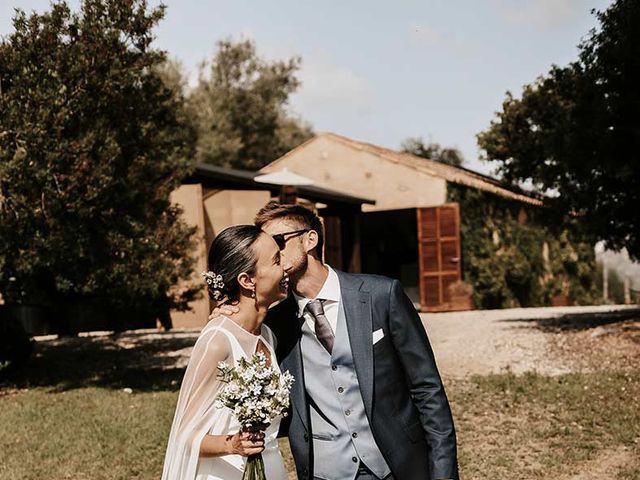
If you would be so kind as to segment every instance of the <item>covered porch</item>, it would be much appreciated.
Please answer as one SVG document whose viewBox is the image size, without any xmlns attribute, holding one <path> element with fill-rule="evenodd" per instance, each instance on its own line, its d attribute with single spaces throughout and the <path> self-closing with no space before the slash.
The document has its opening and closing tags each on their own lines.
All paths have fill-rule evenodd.
<svg viewBox="0 0 640 480">
<path fill-rule="evenodd" d="M 254 179 L 261 173 L 202 164 L 197 166 L 192 175 L 185 179 L 182 186 L 172 193 L 172 201 L 182 206 L 185 220 L 197 228 L 198 247 L 194 253 L 197 265 L 194 277 L 206 269 L 208 247 L 219 232 L 232 225 L 251 224 L 258 211 L 272 199 L 279 200 L 284 191 L 287 201 L 296 202 L 316 211 L 322 217 L 325 228 L 325 261 L 338 269 L 351 272 L 361 272 L 361 226 L 362 204 L 373 205 L 376 201 L 313 185 L 301 185 L 291 188 L 279 184 L 259 182 Z M 171 312 L 173 326 L 181 328 L 205 326 L 211 308 L 207 296 L 191 304 L 192 312 Z"/>
</svg>

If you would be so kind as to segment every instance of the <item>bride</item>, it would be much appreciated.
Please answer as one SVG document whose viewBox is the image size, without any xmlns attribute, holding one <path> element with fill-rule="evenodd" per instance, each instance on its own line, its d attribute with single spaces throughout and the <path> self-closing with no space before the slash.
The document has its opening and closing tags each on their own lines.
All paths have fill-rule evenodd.
<svg viewBox="0 0 640 480">
<path fill-rule="evenodd" d="M 162 480 L 241 480 L 247 456 L 262 453 L 266 475 L 269 480 L 286 480 L 287 476 L 276 438 L 281 418 L 274 418 L 265 432 L 255 434 L 240 431 L 240 426 L 230 409 L 216 406 L 216 400 L 224 384 L 219 381 L 217 366 L 220 360 L 232 365 L 242 357 L 250 357 L 257 352 L 263 352 L 274 368 L 278 368 L 275 353 L 275 339 L 269 328 L 262 324 L 269 306 L 287 296 L 288 279 L 281 264 L 279 248 L 271 237 L 252 224 L 227 228 L 216 237 L 209 250 L 208 263 L 210 271 L 205 274 L 212 298 L 218 302 L 233 303 L 238 307 L 237 313 L 212 319 L 202 330 L 195 345 L 182 383 L 166 453 Z"/>
</svg>

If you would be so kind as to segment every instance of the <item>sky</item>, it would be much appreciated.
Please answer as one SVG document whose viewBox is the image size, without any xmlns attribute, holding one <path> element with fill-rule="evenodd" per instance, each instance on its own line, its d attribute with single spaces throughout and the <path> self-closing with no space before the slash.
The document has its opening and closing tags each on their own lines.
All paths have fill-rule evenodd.
<svg viewBox="0 0 640 480">
<path fill-rule="evenodd" d="M 218 40 L 249 38 L 255 41 L 259 55 L 270 60 L 301 56 L 303 65 L 297 75 L 303 84 L 290 100 L 289 110 L 311 124 L 316 131 L 327 131 L 397 150 L 407 137 L 422 136 L 425 140 L 460 149 L 466 160 L 465 167 L 489 174 L 494 167 L 490 162 L 481 162 L 475 135 L 486 129 L 501 106 L 507 89 L 519 97 L 522 87 L 548 71 L 552 64 L 564 65 L 576 59 L 580 40 L 598 23 L 590 11 L 607 9 L 612 0 L 325 0 L 321 2 L 306 2 L 298 0 L 165 0 L 167 15 L 156 30 L 156 45 L 181 62 L 194 83 L 201 61 L 212 58 Z M 0 35 L 10 34 L 13 8 L 41 11 L 48 9 L 49 0 L 0 0 Z M 72 8 L 78 8 L 79 0 L 70 0 Z"/>
</svg>

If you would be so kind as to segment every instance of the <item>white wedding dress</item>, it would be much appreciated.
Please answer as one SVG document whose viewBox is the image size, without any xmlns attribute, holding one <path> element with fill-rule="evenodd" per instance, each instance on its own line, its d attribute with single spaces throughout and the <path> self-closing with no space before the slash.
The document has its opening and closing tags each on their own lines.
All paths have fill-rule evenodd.
<svg viewBox="0 0 640 480">
<path fill-rule="evenodd" d="M 241 480 L 247 458 L 239 455 L 228 455 L 200 458 L 199 451 L 202 440 L 206 434 L 217 435 L 235 434 L 241 428 L 230 409 L 216 407 L 215 402 L 224 384 L 219 379 L 217 365 L 220 360 L 232 365 L 241 357 L 249 358 L 255 353 L 259 340 L 265 344 L 271 356 L 272 365 L 278 369 L 275 353 L 275 338 L 270 329 L 262 324 L 260 336 L 253 335 L 225 316 L 220 316 L 209 321 L 202 331 L 194 347 L 182 384 L 171 429 L 165 460 L 162 480 Z M 265 434 L 265 449 L 262 453 L 267 480 L 287 480 L 287 475 L 276 439 L 281 418 L 279 417 L 272 421 Z"/>
</svg>

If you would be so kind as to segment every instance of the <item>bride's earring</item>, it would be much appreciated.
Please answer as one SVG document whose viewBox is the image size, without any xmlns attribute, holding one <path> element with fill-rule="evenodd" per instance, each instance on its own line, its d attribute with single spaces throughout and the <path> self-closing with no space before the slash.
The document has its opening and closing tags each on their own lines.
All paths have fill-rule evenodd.
<svg viewBox="0 0 640 480">
<path fill-rule="evenodd" d="M 255 298 L 256 297 L 256 293 L 254 288 L 251 292 L 251 298 Z"/>
</svg>

